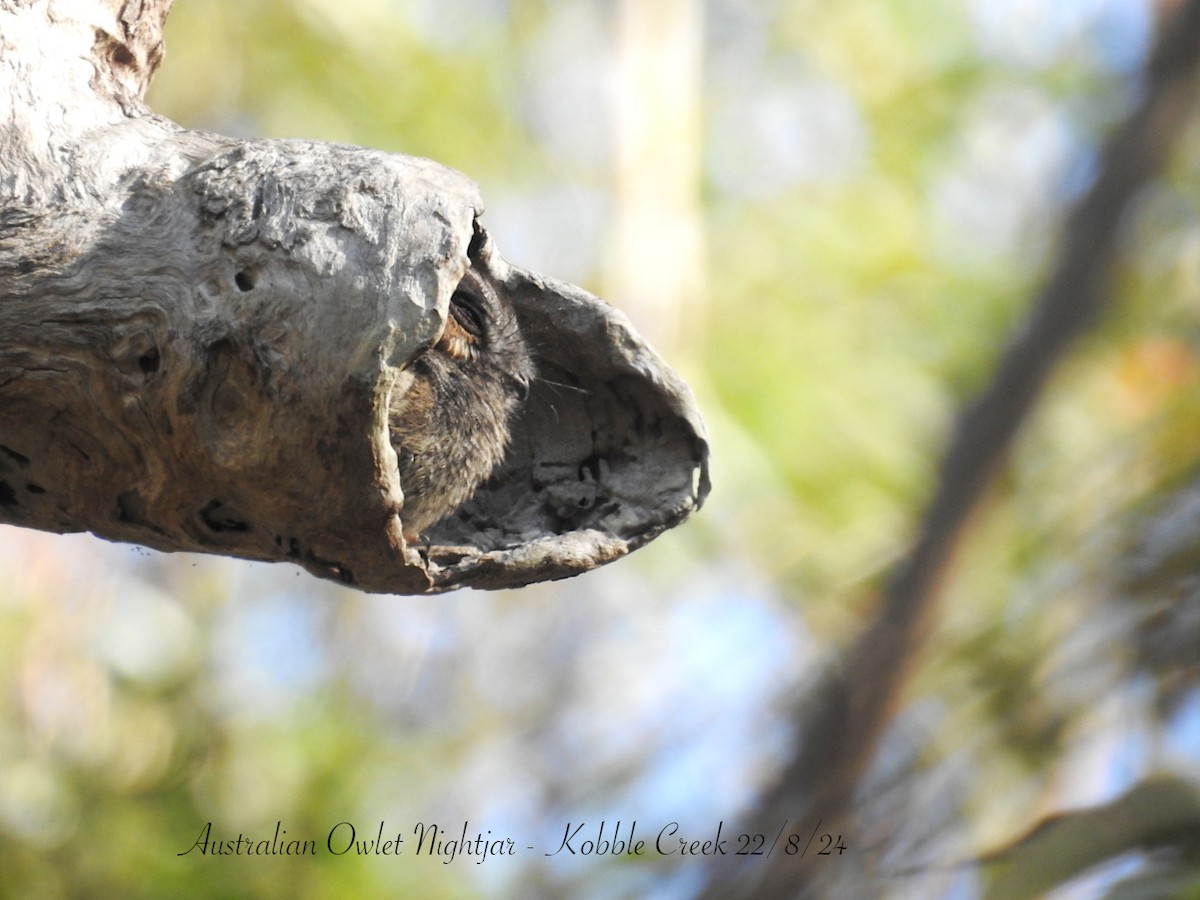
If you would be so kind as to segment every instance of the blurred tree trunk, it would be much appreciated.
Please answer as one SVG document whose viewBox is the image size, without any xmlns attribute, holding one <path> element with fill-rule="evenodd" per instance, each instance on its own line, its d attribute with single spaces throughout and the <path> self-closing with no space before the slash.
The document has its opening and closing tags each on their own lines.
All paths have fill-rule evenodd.
<svg viewBox="0 0 1200 900">
<path fill-rule="evenodd" d="M 1109 302 L 1120 229 L 1144 185 L 1155 175 L 1192 115 L 1200 47 L 1200 0 L 1180 0 L 1162 23 L 1157 43 L 1146 65 L 1141 98 L 1108 142 L 1093 184 L 1066 217 L 1056 258 L 1026 317 L 1005 348 L 985 388 L 958 416 L 941 460 L 938 481 L 911 546 L 892 571 L 872 619 L 809 692 L 794 704 L 797 739 L 778 781 L 764 794 L 740 831 L 774 834 L 786 825 L 802 834 L 841 836 L 854 811 L 855 797 L 902 699 L 937 614 L 938 587 L 965 530 L 1051 374 L 1075 339 L 1095 323 Z M 737 860 L 715 869 L 701 897 L 820 897 L 820 880 L 825 862 L 815 853 L 782 853 L 765 860 Z"/>
<path fill-rule="evenodd" d="M 617 14 L 617 58 L 614 111 L 616 205 L 611 255 L 606 288 L 656 344 L 668 351 L 689 346 L 699 338 L 704 300 L 704 259 L 700 197 L 703 10 L 699 0 L 621 0 Z"/>
</svg>

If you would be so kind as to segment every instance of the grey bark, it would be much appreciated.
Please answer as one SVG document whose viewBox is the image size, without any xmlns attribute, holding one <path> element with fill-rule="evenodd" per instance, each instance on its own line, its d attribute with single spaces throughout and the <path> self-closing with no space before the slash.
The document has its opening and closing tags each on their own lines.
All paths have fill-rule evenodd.
<svg viewBox="0 0 1200 900">
<path fill-rule="evenodd" d="M 162 28 L 171 0 L 0 0 L 0 457 L 0 521 L 57 532 L 81 531 L 149 546 L 300 563 L 311 572 L 371 591 L 422 593 L 467 586 L 496 588 L 576 574 L 635 550 L 697 509 L 708 492 L 706 437 L 689 390 L 617 312 L 578 288 L 511 266 L 486 244 L 491 269 L 507 290 L 538 361 L 539 373 L 502 469 L 458 513 L 429 532 L 429 545 L 408 546 L 403 537 L 403 490 L 386 424 L 390 392 L 403 365 L 439 335 L 483 204 L 470 180 L 433 162 L 346 146 L 297 141 L 242 141 L 182 128 L 146 109 L 141 97 L 162 55 Z"/>
</svg>

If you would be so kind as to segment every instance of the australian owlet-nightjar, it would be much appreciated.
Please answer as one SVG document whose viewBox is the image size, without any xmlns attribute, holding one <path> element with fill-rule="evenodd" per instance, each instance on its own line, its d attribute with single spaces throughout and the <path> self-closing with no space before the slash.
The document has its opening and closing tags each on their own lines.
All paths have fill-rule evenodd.
<svg viewBox="0 0 1200 900">
<path fill-rule="evenodd" d="M 510 424 L 520 404 L 525 400 L 536 370 L 514 311 L 476 251 L 483 234 L 478 230 L 469 255 L 472 262 L 452 295 L 442 336 L 410 361 L 395 390 L 389 412 L 391 440 L 398 457 L 401 485 L 405 499 L 401 514 L 406 539 L 412 541 L 465 502 L 503 459 L 510 437 Z"/>
</svg>

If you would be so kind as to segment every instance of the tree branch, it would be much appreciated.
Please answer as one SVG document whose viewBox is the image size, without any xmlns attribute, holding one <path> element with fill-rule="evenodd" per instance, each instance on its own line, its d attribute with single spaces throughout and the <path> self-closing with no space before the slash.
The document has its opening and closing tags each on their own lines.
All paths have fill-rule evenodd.
<svg viewBox="0 0 1200 900">
<path fill-rule="evenodd" d="M 941 465 L 936 491 L 923 517 L 917 539 L 890 578 L 873 621 L 795 710 L 800 735 L 794 754 L 779 779 L 746 820 L 758 823 L 802 822 L 836 834 L 850 809 L 852 794 L 866 770 L 903 693 L 934 612 L 937 583 L 968 520 L 1016 436 L 1052 370 L 1074 339 L 1095 321 L 1109 300 L 1112 263 L 1121 226 L 1141 188 L 1163 164 L 1170 146 L 1184 128 L 1193 97 L 1200 46 L 1200 0 L 1186 0 L 1164 26 L 1146 70 L 1142 101 L 1113 136 L 1104 154 L 1096 181 L 1067 218 L 1057 259 L 1026 320 L 1011 339 L 984 391 L 959 417 Z M 766 865 L 759 860 L 714 871 L 703 897 L 804 896 L 813 858 L 776 853 Z"/>
<path fill-rule="evenodd" d="M 141 98 L 160 59 L 167 0 L 0 0 L 0 253 L 0 521 L 60 532 L 80 530 L 158 548 L 297 562 L 315 574 L 374 591 L 424 593 L 462 586 L 503 587 L 576 574 L 636 549 L 698 508 L 708 491 L 706 438 L 689 390 L 617 312 L 581 290 L 507 264 L 477 221 L 484 207 L 474 183 L 434 162 L 344 146 L 297 141 L 242 141 L 184 129 L 146 110 Z M 428 543 L 412 547 L 403 536 L 404 495 L 389 431 L 389 411 L 406 365 L 440 337 L 452 295 L 471 261 L 486 269 L 512 305 L 539 369 L 503 464 L 456 515 L 426 530 Z"/>
</svg>

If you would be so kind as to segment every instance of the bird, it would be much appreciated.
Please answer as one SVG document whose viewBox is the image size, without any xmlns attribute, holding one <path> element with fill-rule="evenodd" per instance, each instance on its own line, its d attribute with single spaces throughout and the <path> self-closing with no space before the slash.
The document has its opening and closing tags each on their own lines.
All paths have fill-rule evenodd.
<svg viewBox="0 0 1200 900">
<path fill-rule="evenodd" d="M 405 542 L 416 543 L 427 530 L 457 510 L 495 470 L 503 459 L 511 438 L 511 422 L 528 395 L 536 374 L 535 364 L 512 304 L 478 255 L 469 251 L 470 264 L 450 298 L 448 315 L 440 336 L 411 359 L 400 376 L 389 405 L 389 436 L 397 457 L 404 502 L 400 512 Z"/>
</svg>

